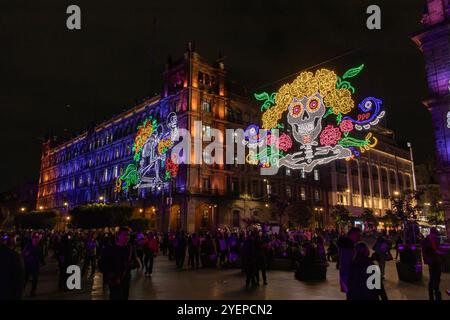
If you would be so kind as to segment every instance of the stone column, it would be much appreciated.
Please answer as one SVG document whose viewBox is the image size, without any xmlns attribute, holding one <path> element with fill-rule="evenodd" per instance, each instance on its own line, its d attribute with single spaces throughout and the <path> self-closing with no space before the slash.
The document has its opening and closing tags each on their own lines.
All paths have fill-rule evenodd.
<svg viewBox="0 0 450 320">
<path fill-rule="evenodd" d="M 336 164 L 334 161 L 331 166 L 331 189 L 332 187 L 331 194 L 331 199 L 332 205 L 337 205 L 337 179 Z M 306 196 L 306 187 L 305 189 L 305 198 Z"/>
<path fill-rule="evenodd" d="M 349 161 L 345 161 L 346 165 L 346 169 L 347 187 L 349 191 L 348 193 L 346 189 L 346 193 L 348 197 L 348 205 L 351 207 L 353 207 L 353 199 L 352 197 L 353 193 L 352 180 L 351 175 L 351 171 Z"/>
<path fill-rule="evenodd" d="M 379 165 L 376 165 L 377 169 L 378 181 L 379 193 L 380 209 L 383 210 L 384 208 L 383 191 L 383 187 L 382 178 L 381 169 Z"/>
<path fill-rule="evenodd" d="M 387 177 L 388 191 L 388 196 L 391 197 L 392 195 L 392 189 L 390 177 L 390 171 L 389 167 L 387 167 L 385 168 Z"/>
<path fill-rule="evenodd" d="M 357 162 L 358 166 L 358 182 L 360 193 L 361 208 L 364 208 L 364 196 L 363 183 L 362 178 L 361 165 L 360 161 Z"/>
<path fill-rule="evenodd" d="M 373 183 L 372 170 L 372 166 L 370 162 L 370 160 L 367 164 L 368 170 L 368 180 L 369 184 L 370 202 L 370 206 L 373 211 L 374 208 L 374 198 Z"/>
</svg>

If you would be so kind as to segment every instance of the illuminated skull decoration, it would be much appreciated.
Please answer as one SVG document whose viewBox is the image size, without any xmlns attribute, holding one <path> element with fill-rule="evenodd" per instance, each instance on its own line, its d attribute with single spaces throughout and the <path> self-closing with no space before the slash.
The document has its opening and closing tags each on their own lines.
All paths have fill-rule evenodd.
<svg viewBox="0 0 450 320">
<path fill-rule="evenodd" d="M 287 121 L 291 126 L 293 135 L 296 141 L 300 142 L 302 144 L 309 144 L 314 141 L 315 141 L 322 129 L 322 118 L 325 113 L 326 109 L 323 102 L 323 98 L 320 93 L 316 93 L 309 97 L 304 97 L 300 99 L 294 98 L 288 108 Z"/>
</svg>

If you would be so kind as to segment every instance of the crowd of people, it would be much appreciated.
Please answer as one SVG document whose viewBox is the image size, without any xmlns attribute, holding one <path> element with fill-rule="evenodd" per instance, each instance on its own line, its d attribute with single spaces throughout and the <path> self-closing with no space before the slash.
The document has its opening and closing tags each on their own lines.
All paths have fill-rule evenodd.
<svg viewBox="0 0 450 320">
<path fill-rule="evenodd" d="M 279 258 L 289 262 L 291 268 L 304 277 L 307 271 L 326 270 L 330 262 L 336 262 L 336 267 L 339 271 L 341 291 L 346 293 L 347 299 L 387 299 L 383 286 L 376 290 L 367 289 L 367 267 L 376 263 L 379 267 L 383 279 L 386 261 L 393 260 L 391 249 L 396 249 L 396 260 L 401 242 L 400 235 L 389 236 L 385 233 L 378 236 L 372 249 L 372 256 L 366 243 L 360 241 L 362 236 L 360 228 L 351 228 L 347 234 L 339 234 L 335 229 L 273 233 L 263 229 L 252 228 L 238 231 L 219 230 L 214 234 L 210 232 L 186 233 L 182 231 L 172 232 L 133 232 L 124 226 L 114 232 L 94 231 L 86 232 L 68 231 L 64 232 L 42 231 L 26 231 L 11 233 L 3 233 L 0 243 L 0 299 L 20 299 L 27 284 L 31 281 L 30 296 L 35 296 L 39 281 L 40 268 L 50 259 L 54 259 L 58 265 L 58 284 L 60 290 L 67 290 L 67 268 L 71 265 L 79 265 L 83 277 L 93 277 L 97 270 L 103 274 L 104 287 L 109 287 L 110 299 L 120 300 L 128 299 L 132 269 L 143 269 L 145 277 L 152 277 L 154 260 L 157 255 L 165 256 L 174 263 L 175 270 L 207 268 L 240 268 L 245 274 L 245 287 L 256 286 L 268 284 L 267 271 L 274 267 Z M 425 262 L 430 265 L 430 298 L 439 299 L 440 263 L 437 257 L 441 254 L 434 243 L 429 246 L 424 245 L 427 250 Z"/>
</svg>

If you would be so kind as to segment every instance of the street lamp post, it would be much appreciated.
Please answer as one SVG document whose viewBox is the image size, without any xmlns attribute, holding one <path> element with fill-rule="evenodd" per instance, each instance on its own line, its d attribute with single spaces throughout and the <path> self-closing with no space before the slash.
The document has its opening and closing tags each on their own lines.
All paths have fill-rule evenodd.
<svg viewBox="0 0 450 320">
<path fill-rule="evenodd" d="M 411 164 L 412 168 L 413 186 L 413 191 L 417 191 L 416 180 L 415 174 L 415 170 L 413 156 L 412 146 L 410 142 L 408 142 L 407 145 L 409 147 L 410 153 Z"/>
</svg>

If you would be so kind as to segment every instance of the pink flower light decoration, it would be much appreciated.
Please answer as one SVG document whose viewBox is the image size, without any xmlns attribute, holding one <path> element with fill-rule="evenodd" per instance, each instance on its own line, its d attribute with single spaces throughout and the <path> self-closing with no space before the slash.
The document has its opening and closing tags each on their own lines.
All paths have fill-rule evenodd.
<svg viewBox="0 0 450 320">
<path fill-rule="evenodd" d="M 340 125 L 339 125 L 342 132 L 349 132 L 353 130 L 354 128 L 353 123 L 349 120 L 345 120 L 341 121 Z"/>
<path fill-rule="evenodd" d="M 276 136 L 271 134 L 270 134 L 268 135 L 267 136 L 267 145 L 270 145 L 268 146 L 275 144 L 276 142 Z"/>
<path fill-rule="evenodd" d="M 292 139 L 287 134 L 283 133 L 278 139 L 276 142 L 276 147 L 281 150 L 285 151 L 289 150 L 292 146 Z"/>
<path fill-rule="evenodd" d="M 341 138 L 341 133 L 339 129 L 340 128 L 335 127 L 332 125 L 327 125 L 323 130 L 320 135 L 320 143 L 323 145 L 329 146 L 336 145 L 337 143 Z"/>
</svg>

